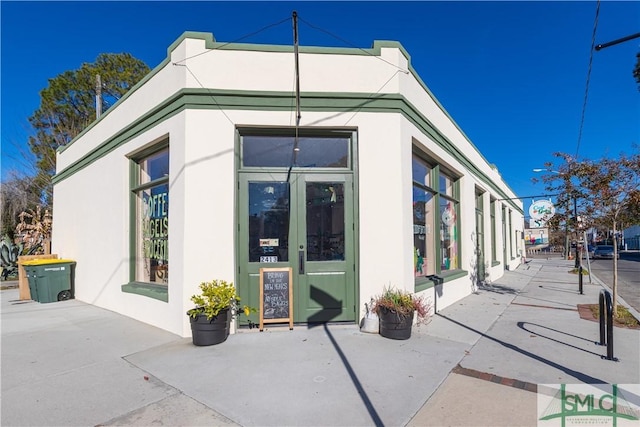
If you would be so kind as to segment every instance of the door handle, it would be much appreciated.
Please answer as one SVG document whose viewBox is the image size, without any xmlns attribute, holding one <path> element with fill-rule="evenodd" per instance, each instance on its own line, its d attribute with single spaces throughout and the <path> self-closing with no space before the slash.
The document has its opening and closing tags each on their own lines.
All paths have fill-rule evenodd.
<svg viewBox="0 0 640 427">
<path fill-rule="evenodd" d="M 305 274 L 305 263 L 304 265 L 305 259 L 304 250 L 299 250 L 299 274 L 301 275 Z"/>
</svg>

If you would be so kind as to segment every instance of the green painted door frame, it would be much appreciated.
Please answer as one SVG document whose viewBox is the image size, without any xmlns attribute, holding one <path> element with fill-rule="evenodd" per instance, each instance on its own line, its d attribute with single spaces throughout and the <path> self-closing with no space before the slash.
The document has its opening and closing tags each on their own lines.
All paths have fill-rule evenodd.
<svg viewBox="0 0 640 427">
<path fill-rule="evenodd" d="M 294 323 L 311 323 L 331 321 L 355 321 L 357 314 L 356 305 L 358 288 L 357 283 L 357 261 L 355 215 L 355 197 L 353 173 L 340 171 L 297 170 L 290 173 L 259 171 L 238 173 L 237 277 L 236 282 L 242 303 L 259 308 L 259 268 L 291 267 L 293 272 Z M 252 315 L 251 320 L 257 324 L 257 315 Z"/>
</svg>

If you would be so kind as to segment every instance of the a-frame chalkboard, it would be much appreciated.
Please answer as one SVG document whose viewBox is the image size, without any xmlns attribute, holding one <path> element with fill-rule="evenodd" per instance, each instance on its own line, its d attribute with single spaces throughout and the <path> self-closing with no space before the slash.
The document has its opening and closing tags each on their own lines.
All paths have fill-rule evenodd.
<svg viewBox="0 0 640 427">
<path fill-rule="evenodd" d="M 292 279 L 292 268 L 260 268 L 260 297 L 259 330 L 263 331 L 265 323 L 281 323 L 288 322 L 291 331 L 293 328 L 293 302 Z"/>
</svg>

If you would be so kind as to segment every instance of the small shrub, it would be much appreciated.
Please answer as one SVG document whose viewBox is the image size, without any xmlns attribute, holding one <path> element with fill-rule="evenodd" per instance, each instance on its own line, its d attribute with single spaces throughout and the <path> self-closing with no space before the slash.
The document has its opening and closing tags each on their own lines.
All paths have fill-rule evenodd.
<svg viewBox="0 0 640 427">
<path fill-rule="evenodd" d="M 191 300 L 197 306 L 187 311 L 188 316 L 195 318 L 200 314 L 205 314 L 209 320 L 217 316 L 223 309 L 229 309 L 232 316 L 236 316 L 242 312 L 246 315 L 256 311 L 255 309 L 245 305 L 240 308 L 240 297 L 236 294 L 236 290 L 234 285 L 223 280 L 213 280 L 209 282 L 202 282 L 199 286 L 202 294 L 192 296 Z"/>
<path fill-rule="evenodd" d="M 401 315 L 411 315 L 415 312 L 417 315 L 418 324 L 422 323 L 426 323 L 430 313 L 431 305 L 425 300 L 423 296 L 418 296 L 407 291 L 401 290 L 394 288 L 385 287 L 381 295 L 375 296 L 373 304 L 373 311 L 380 316 L 382 310 L 386 310 Z"/>
</svg>

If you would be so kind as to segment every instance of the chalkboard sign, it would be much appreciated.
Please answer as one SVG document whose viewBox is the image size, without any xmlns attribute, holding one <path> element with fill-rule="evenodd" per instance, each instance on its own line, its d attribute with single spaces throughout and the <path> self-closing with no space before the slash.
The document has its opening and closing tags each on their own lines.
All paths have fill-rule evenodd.
<svg viewBox="0 0 640 427">
<path fill-rule="evenodd" d="M 278 323 L 289 322 L 290 329 L 293 329 L 293 303 L 292 280 L 292 268 L 260 268 L 260 321 L 259 328 L 261 332 L 264 327 L 264 323 Z"/>
</svg>

